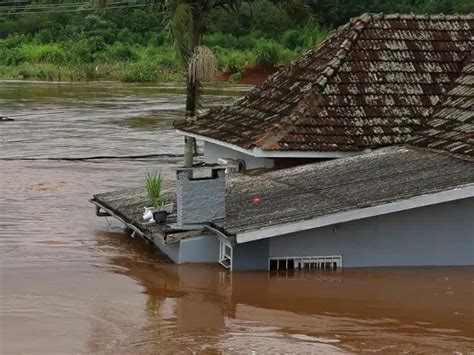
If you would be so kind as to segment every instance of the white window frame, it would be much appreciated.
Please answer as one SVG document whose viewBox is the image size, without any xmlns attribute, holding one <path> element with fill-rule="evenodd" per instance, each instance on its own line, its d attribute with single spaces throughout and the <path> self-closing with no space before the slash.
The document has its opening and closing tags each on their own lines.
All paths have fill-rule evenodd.
<svg viewBox="0 0 474 355">
<path fill-rule="evenodd" d="M 224 241 L 221 239 L 219 239 L 219 264 L 221 264 L 224 268 L 232 270 L 233 246 L 228 242 Z"/>
<path fill-rule="evenodd" d="M 343 268 L 343 255 L 330 255 L 328 256 L 293 256 L 271 257 L 268 260 L 268 270 L 270 270 L 271 261 L 277 261 L 277 266 L 276 270 L 279 271 L 280 269 L 280 261 L 285 259 L 285 268 L 281 270 L 288 271 L 288 261 L 293 259 L 293 270 L 315 270 L 317 271 L 328 270 L 326 266 L 327 262 L 331 264 L 329 270 L 339 270 Z M 336 264 L 336 268 L 334 269 L 334 264 Z"/>
</svg>

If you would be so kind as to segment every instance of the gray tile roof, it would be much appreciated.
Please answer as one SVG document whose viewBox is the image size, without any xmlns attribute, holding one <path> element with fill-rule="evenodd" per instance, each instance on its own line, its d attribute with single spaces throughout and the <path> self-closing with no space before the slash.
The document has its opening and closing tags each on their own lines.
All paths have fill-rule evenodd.
<svg viewBox="0 0 474 355">
<path fill-rule="evenodd" d="M 188 122 L 181 121 L 175 123 L 176 128 L 249 149 L 255 147 L 265 150 L 296 151 L 355 151 L 403 143 L 414 137 L 414 132 L 422 128 L 452 83 L 459 75 L 466 59 L 471 55 L 474 32 L 474 14 L 459 16 L 429 15 L 363 15 L 338 30 L 319 46 L 303 55 L 286 68 L 281 70 L 233 105 L 212 110 Z"/>
<path fill-rule="evenodd" d="M 312 219 L 330 214 L 354 210 L 403 200 L 416 196 L 454 189 L 463 186 L 474 184 L 474 164 L 467 160 L 423 149 L 413 148 L 392 147 L 380 149 L 369 154 L 308 165 L 266 173 L 260 176 L 239 176 L 229 180 L 226 199 L 226 218 L 214 222 L 215 227 L 229 235 L 281 224 Z M 252 199 L 256 194 L 262 199 L 260 205 L 256 206 L 252 203 Z"/>
<path fill-rule="evenodd" d="M 427 123 L 427 128 L 419 132 L 419 138 L 414 140 L 413 144 L 421 147 L 425 147 L 444 151 L 456 154 L 460 154 L 474 158 L 474 58 L 471 59 L 464 68 L 461 75 L 456 81 L 454 87 L 450 90 L 445 99 L 439 107 L 433 117 Z"/>
</svg>

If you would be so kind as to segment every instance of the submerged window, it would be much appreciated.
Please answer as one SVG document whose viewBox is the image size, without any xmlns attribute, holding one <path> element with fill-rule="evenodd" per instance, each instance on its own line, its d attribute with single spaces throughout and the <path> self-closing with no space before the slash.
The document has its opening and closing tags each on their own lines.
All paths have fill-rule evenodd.
<svg viewBox="0 0 474 355">
<path fill-rule="evenodd" d="M 337 270 L 342 268 L 342 255 L 338 255 L 336 256 L 319 256 L 297 257 L 292 256 L 280 257 L 275 257 L 269 258 L 268 267 L 269 270 L 321 270 L 319 271 L 328 270 Z"/>
</svg>

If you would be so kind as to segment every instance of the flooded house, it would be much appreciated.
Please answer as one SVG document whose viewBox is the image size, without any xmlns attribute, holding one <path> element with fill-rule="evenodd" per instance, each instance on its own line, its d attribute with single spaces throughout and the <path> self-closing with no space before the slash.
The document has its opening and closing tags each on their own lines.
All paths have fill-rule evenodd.
<svg viewBox="0 0 474 355">
<path fill-rule="evenodd" d="M 142 214 L 146 199 L 145 190 L 141 188 L 95 195 L 93 199 L 98 215 L 112 215 L 125 224 L 131 231 L 154 243 L 176 263 L 197 262 L 214 262 L 233 270 L 337 269 L 344 267 L 474 265 L 474 153 L 473 124 L 474 64 L 473 55 L 474 15 L 374 15 L 368 14 L 354 19 L 331 35 L 321 44 L 275 74 L 232 105 L 213 109 L 190 120 L 174 123 L 178 133 L 204 141 L 204 161 L 191 168 L 178 168 L 174 185 L 170 185 L 165 194 L 166 202 L 175 202 L 175 208 L 164 223 L 143 223 Z"/>
</svg>

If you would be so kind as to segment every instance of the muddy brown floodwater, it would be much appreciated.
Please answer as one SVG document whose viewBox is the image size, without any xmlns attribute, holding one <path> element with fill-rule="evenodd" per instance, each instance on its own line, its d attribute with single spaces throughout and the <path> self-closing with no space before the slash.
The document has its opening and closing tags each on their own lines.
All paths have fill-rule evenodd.
<svg viewBox="0 0 474 355">
<path fill-rule="evenodd" d="M 433 354 L 468 353 L 474 351 L 474 268 L 424 268 L 356 269 L 333 273 L 305 274 L 269 274 L 265 272 L 236 272 L 231 275 L 214 265 L 175 265 L 139 239 L 131 239 L 115 221 L 95 217 L 94 208 L 87 202 L 92 194 L 134 186 L 141 182 L 146 171 L 160 167 L 169 179 L 182 151 L 181 140 L 171 128 L 171 121 L 183 113 L 184 98 L 182 90 L 171 86 L 161 87 L 105 83 L 75 84 L 0 82 L 0 115 L 12 116 L 16 121 L 0 123 L 0 354 L 58 354 L 81 353 L 117 354 L 232 353 L 396 353 L 409 352 Z M 219 87 L 207 92 L 205 106 L 228 102 L 248 88 L 242 87 Z M 154 155 L 151 159 L 132 157 Z M 81 159 L 108 156 L 104 159 Z"/>
</svg>

